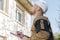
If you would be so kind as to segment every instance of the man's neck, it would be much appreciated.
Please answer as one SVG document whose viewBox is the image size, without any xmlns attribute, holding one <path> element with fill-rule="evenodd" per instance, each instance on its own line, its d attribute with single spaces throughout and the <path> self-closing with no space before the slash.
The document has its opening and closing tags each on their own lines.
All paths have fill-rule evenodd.
<svg viewBox="0 0 60 40">
<path fill-rule="evenodd" d="M 44 16 L 41 14 L 37 15 L 38 14 L 33 15 L 35 19 L 36 18 L 39 16 Z"/>
</svg>

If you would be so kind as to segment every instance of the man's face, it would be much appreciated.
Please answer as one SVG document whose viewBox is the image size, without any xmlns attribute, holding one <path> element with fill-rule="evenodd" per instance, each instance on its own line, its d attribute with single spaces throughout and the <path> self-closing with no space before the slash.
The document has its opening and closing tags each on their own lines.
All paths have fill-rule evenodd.
<svg viewBox="0 0 60 40">
<path fill-rule="evenodd" d="M 30 11 L 30 12 L 32 15 L 38 12 L 39 14 L 41 11 L 41 9 L 38 5 L 34 4 Z"/>
</svg>

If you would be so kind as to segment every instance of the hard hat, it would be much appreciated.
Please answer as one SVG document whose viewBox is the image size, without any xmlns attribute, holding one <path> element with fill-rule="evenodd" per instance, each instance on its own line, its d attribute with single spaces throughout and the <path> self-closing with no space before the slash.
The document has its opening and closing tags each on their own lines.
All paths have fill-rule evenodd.
<svg viewBox="0 0 60 40">
<path fill-rule="evenodd" d="M 42 9 L 43 13 L 46 13 L 48 9 L 48 7 L 45 1 L 43 0 L 39 0 L 35 2 L 32 2 L 33 6 L 35 3 L 37 5 Z"/>
</svg>

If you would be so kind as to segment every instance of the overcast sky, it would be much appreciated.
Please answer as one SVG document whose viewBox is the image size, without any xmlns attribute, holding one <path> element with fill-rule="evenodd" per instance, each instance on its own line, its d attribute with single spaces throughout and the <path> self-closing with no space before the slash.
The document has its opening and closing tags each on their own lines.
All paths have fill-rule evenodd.
<svg viewBox="0 0 60 40">
<path fill-rule="evenodd" d="M 57 25 L 59 23 L 56 22 L 56 18 L 58 21 L 59 11 L 58 12 L 60 4 L 59 2 L 60 2 L 59 0 L 46 0 L 48 7 L 48 12 L 44 15 L 48 17 L 51 23 L 51 28 L 52 26 L 53 33 L 58 33 L 59 31 L 59 29 Z M 34 3 L 35 2 L 40 1 L 38 0 L 29 0 Z"/>
</svg>

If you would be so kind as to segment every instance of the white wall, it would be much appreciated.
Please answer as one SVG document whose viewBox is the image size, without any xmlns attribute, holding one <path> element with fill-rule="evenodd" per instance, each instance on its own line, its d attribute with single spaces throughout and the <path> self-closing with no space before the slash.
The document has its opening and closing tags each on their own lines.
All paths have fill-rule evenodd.
<svg viewBox="0 0 60 40">
<path fill-rule="evenodd" d="M 25 24 L 27 25 L 25 27 L 15 21 L 15 16 L 16 14 L 15 14 L 15 10 L 16 10 L 16 2 L 14 0 L 9 0 L 9 3 L 8 3 L 9 5 L 8 6 L 10 7 L 8 8 L 8 16 L 4 15 L 6 13 L 0 11 L 0 35 L 5 36 L 7 37 L 7 40 L 21 40 L 21 39 L 19 39 L 20 38 L 14 35 L 10 34 L 10 32 L 16 33 L 16 31 L 22 31 L 23 33 L 24 34 L 30 37 L 31 36 L 31 32 L 30 31 L 31 30 L 31 26 L 30 25 L 31 25 L 31 15 L 29 15 L 29 13 L 27 11 L 24 12 L 25 13 Z M 9 16 L 9 17 L 8 17 Z"/>
<path fill-rule="evenodd" d="M 27 12 L 25 10 L 25 17 L 26 29 L 26 35 L 30 37 L 31 35 L 31 15 Z"/>
<path fill-rule="evenodd" d="M 7 40 L 18 40 L 18 37 L 14 35 L 10 34 L 10 32 L 16 32 L 17 31 L 17 23 L 15 22 L 15 9 L 16 9 L 16 6 L 15 5 L 16 5 L 15 1 L 12 0 L 9 0 L 9 3 L 8 3 L 9 5 L 8 6 L 9 6 L 9 9 L 8 10 L 9 10 L 8 16 L 5 15 L 5 12 L 2 11 L 0 11 L 0 34 L 1 36 L 6 36 L 7 37 Z M 8 17 L 9 16 L 9 17 Z"/>
</svg>

